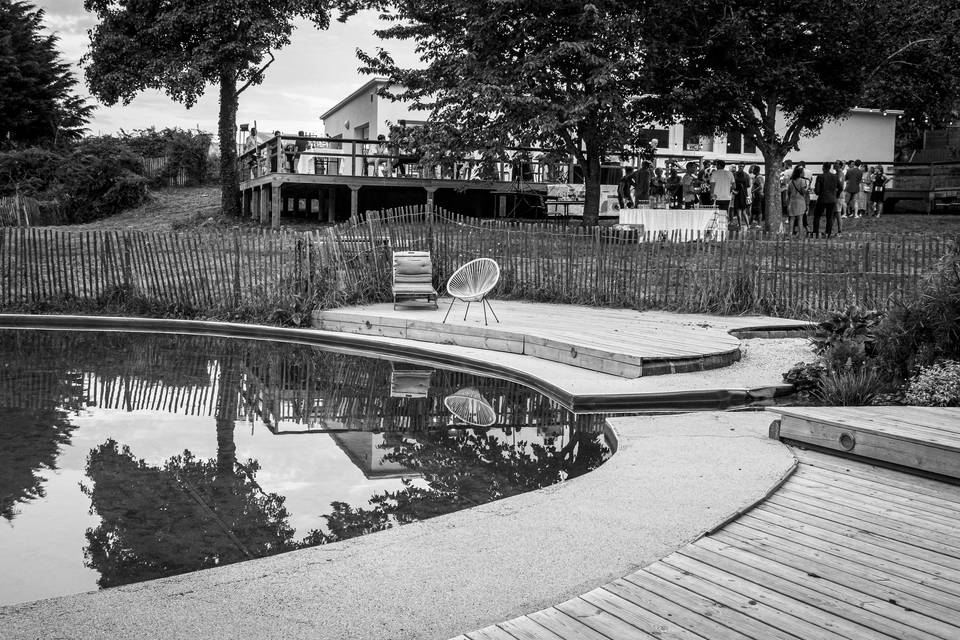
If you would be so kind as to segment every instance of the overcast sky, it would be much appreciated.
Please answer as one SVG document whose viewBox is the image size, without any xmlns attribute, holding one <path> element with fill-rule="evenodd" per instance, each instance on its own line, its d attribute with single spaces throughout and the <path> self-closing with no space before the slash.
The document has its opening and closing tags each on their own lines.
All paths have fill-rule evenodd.
<svg viewBox="0 0 960 640">
<path fill-rule="evenodd" d="M 247 89 L 240 97 L 239 123 L 256 121 L 260 130 L 304 131 L 323 133 L 319 115 L 368 79 L 357 71 L 359 64 L 355 54 L 357 48 L 372 52 L 380 43 L 372 33 L 377 25 L 376 13 L 368 12 L 352 18 L 346 25 L 334 21 L 329 30 L 319 31 L 306 21 L 293 33 L 291 45 L 275 53 L 276 60 L 267 72 L 263 84 Z M 159 92 L 144 92 L 128 106 L 98 107 L 90 123 L 90 133 L 113 133 L 121 129 L 129 130 L 151 126 L 164 127 L 200 128 L 212 133 L 217 131 L 217 89 L 213 86 L 190 111 Z M 60 37 L 59 45 L 64 59 L 76 65 L 88 48 L 87 30 L 94 26 L 96 20 L 83 10 L 83 0 L 35 0 L 38 7 L 44 9 L 47 26 Z M 411 65 L 416 61 L 411 44 L 389 41 L 385 46 L 399 62 Z M 83 86 L 82 92 L 87 95 L 82 70 L 77 66 L 77 76 Z"/>
</svg>

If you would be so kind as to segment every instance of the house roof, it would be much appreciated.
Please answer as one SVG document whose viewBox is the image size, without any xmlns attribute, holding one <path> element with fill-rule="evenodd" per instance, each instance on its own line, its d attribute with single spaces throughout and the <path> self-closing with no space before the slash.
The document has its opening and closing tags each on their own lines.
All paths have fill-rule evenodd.
<svg viewBox="0 0 960 640">
<path fill-rule="evenodd" d="M 341 100 L 334 106 L 319 116 L 321 120 L 325 120 L 330 116 L 339 110 L 351 101 L 370 90 L 390 83 L 386 78 L 373 78 L 365 83 L 346 97 Z"/>
</svg>

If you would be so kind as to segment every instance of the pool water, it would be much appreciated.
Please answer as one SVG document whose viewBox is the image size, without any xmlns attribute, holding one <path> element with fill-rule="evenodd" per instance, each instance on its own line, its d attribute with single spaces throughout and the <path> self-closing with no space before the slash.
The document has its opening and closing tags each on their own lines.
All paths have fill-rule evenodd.
<svg viewBox="0 0 960 640">
<path fill-rule="evenodd" d="M 0 330 L 0 567 L 0 604 L 9 604 L 152 579 L 350 538 L 540 488 L 591 471 L 608 457 L 601 415 L 575 416 L 547 397 L 516 383 L 455 371 L 292 344 L 199 336 L 105 332 Z"/>
</svg>

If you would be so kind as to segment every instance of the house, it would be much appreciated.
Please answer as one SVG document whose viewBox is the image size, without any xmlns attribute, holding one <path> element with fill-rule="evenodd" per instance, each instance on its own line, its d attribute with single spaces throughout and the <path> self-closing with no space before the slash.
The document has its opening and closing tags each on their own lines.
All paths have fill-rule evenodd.
<svg viewBox="0 0 960 640">
<path fill-rule="evenodd" d="M 379 135 L 389 136 L 390 124 L 404 123 L 413 125 L 422 124 L 425 112 L 412 112 L 408 106 L 400 102 L 393 102 L 377 94 L 379 90 L 392 85 L 384 78 L 374 78 L 365 83 L 325 112 L 320 115 L 327 136 L 336 138 L 376 140 Z"/>
</svg>

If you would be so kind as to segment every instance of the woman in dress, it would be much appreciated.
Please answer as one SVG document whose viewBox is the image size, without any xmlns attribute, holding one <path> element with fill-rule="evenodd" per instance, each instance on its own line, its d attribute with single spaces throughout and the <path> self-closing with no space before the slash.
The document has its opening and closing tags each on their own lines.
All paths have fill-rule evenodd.
<svg viewBox="0 0 960 640">
<path fill-rule="evenodd" d="M 752 175 L 751 184 L 751 204 L 752 202 L 751 213 L 752 223 L 759 227 L 763 225 L 764 213 L 764 200 L 765 180 L 760 174 L 760 167 L 755 164 L 750 167 L 750 174 Z"/>
<path fill-rule="evenodd" d="M 803 167 L 798 165 L 794 168 L 787 186 L 787 200 L 788 206 L 787 210 L 791 222 L 790 227 L 794 236 L 800 233 L 801 219 L 807 208 L 808 184 L 803 174 Z"/>
<path fill-rule="evenodd" d="M 650 186 L 650 193 L 651 205 L 655 207 L 661 206 L 665 197 L 666 191 L 666 183 L 663 174 L 663 169 L 658 167 L 655 170 Z"/>
<path fill-rule="evenodd" d="M 885 196 L 885 186 L 889 180 L 884 173 L 882 165 L 878 165 L 874 174 L 871 185 L 870 206 L 874 216 L 879 218 L 882 212 Z"/>
<path fill-rule="evenodd" d="M 737 170 L 734 174 L 734 207 L 740 228 L 745 228 L 749 226 L 749 220 L 750 178 L 744 169 L 744 164 L 740 163 Z"/>
</svg>

